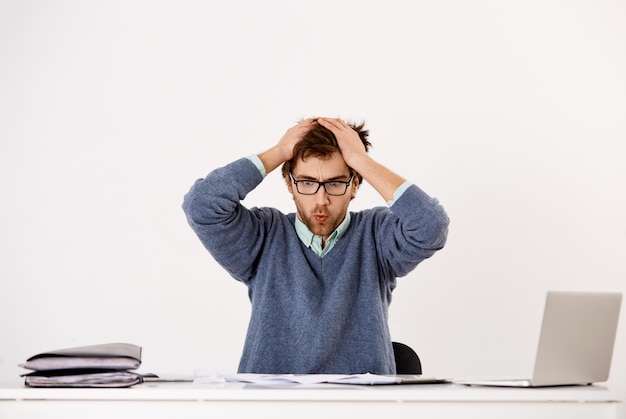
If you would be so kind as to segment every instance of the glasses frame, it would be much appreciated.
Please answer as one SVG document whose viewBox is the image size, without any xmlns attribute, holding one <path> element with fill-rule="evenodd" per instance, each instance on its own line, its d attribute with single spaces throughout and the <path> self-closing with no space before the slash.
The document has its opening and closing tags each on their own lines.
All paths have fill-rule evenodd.
<svg viewBox="0 0 626 419">
<path fill-rule="evenodd" d="M 304 180 L 296 180 L 291 172 L 288 173 L 292 181 L 295 185 L 297 192 L 302 195 L 311 196 L 317 194 L 322 185 L 326 194 L 330 196 L 341 196 L 345 195 L 348 189 L 354 178 L 354 174 L 352 174 L 348 181 L 341 181 L 335 180 L 322 182 L 308 179 Z M 302 193 L 299 189 L 297 184 L 301 182 L 306 182 L 317 183 L 318 186 L 314 192 L 310 193 Z M 342 194 L 337 194 L 329 193 L 325 185 L 331 183 L 338 183 L 345 184 L 345 188 Z"/>
</svg>

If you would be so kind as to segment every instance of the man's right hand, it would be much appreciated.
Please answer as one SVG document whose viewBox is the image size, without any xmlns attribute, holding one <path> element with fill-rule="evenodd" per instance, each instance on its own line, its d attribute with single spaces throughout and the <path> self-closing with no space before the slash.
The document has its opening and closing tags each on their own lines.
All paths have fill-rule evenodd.
<svg viewBox="0 0 626 419">
<path fill-rule="evenodd" d="M 304 119 L 294 126 L 288 129 L 278 143 L 277 146 L 280 147 L 284 155 L 283 162 L 290 160 L 293 156 L 293 148 L 312 127 L 316 122 L 310 118 L 308 119 Z"/>
<path fill-rule="evenodd" d="M 268 150 L 258 155 L 268 173 L 275 169 L 280 165 L 293 157 L 293 151 L 294 147 L 311 128 L 316 123 L 313 119 L 309 118 L 301 121 L 287 130 L 277 144 Z"/>
</svg>

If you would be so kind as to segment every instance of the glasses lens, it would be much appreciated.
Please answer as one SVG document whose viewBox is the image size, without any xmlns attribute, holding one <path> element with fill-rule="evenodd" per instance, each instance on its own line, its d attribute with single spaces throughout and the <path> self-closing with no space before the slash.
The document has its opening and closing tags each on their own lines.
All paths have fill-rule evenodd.
<svg viewBox="0 0 626 419">
<path fill-rule="evenodd" d="M 317 191 L 319 187 L 319 183 L 318 183 L 314 181 L 302 180 L 304 181 L 298 181 L 296 184 L 298 191 L 299 192 L 303 194 L 315 194 Z"/>
<path fill-rule="evenodd" d="M 344 182 L 330 182 L 325 184 L 325 188 L 327 193 L 330 195 L 342 195 L 346 192 L 347 188 L 348 185 Z"/>
</svg>

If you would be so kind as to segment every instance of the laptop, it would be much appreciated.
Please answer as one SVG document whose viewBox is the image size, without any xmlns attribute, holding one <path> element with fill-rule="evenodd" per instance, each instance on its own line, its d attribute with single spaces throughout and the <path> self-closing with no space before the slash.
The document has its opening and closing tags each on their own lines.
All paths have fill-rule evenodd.
<svg viewBox="0 0 626 419">
<path fill-rule="evenodd" d="M 515 379 L 453 380 L 456 384 L 510 387 L 538 387 L 576 385 L 583 385 L 608 381 L 620 310 L 622 294 L 618 292 L 583 292 L 549 291 L 546 298 L 543 319 L 532 378 Z"/>
</svg>

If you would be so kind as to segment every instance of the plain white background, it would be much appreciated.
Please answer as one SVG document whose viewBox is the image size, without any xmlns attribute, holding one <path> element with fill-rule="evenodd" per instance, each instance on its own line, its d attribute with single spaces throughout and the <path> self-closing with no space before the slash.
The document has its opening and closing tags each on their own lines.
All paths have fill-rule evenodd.
<svg viewBox="0 0 626 419">
<path fill-rule="evenodd" d="M 143 346 L 143 372 L 189 373 L 203 364 L 222 372 L 235 372 L 250 312 L 245 287 L 224 274 L 188 227 L 181 208 L 182 198 L 195 179 L 237 158 L 266 150 L 301 117 L 324 115 L 366 122 L 371 134 L 373 156 L 441 200 L 451 218 L 448 246 L 399 282 L 391 309 L 393 339 L 410 344 L 421 355 L 425 374 L 451 377 L 530 374 L 547 289 L 626 291 L 626 3 L 618 0 L 432 1 L 377 0 L 265 1 L 56 1 L 0 0 L 0 255 L 0 381 L 15 380 L 22 371 L 16 364 L 41 351 L 78 345 L 122 341 Z M 291 212 L 294 207 L 277 172 L 246 198 L 246 205 L 272 205 Z M 626 389 L 626 323 L 622 312 L 610 383 Z M 353 210 L 386 203 L 365 183 L 352 205 Z"/>
</svg>

